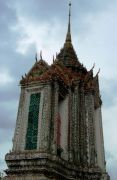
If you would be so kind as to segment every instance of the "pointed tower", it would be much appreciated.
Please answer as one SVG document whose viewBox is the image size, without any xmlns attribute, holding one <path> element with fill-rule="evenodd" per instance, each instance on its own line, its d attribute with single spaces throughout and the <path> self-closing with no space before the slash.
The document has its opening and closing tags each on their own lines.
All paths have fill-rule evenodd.
<svg viewBox="0 0 117 180">
<path fill-rule="evenodd" d="M 20 82 L 21 86 L 21 92 L 17 117 L 15 132 L 13 140 L 13 148 L 11 152 L 7 154 L 5 158 L 8 168 L 6 171 L 7 177 L 6 175 L 5 180 L 109 180 L 109 176 L 106 172 L 104 150 L 101 108 L 102 102 L 100 96 L 98 77 L 98 73 L 94 78 L 93 73 L 93 68 L 89 71 L 80 63 L 78 59 L 72 44 L 71 35 L 70 19 L 71 15 L 71 2 L 69 5 L 69 14 L 68 31 L 64 45 L 60 52 L 56 57 L 56 59 L 53 58 L 53 64 L 50 66 L 43 60 L 41 52 L 39 62 L 36 54 L 36 61 L 31 69 Z"/>
<path fill-rule="evenodd" d="M 69 18 L 68 25 L 68 29 L 65 42 L 63 47 L 58 55 L 57 59 L 63 63 L 66 67 L 73 68 L 80 66 L 80 63 L 79 62 L 76 54 L 72 44 L 71 31 L 71 3 L 69 3 Z"/>
</svg>

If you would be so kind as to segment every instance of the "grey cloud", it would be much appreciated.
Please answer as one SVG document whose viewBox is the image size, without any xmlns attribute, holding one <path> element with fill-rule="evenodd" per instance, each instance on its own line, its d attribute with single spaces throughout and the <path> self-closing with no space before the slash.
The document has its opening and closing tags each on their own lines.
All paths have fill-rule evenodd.
<svg viewBox="0 0 117 180">
<path fill-rule="evenodd" d="M 16 43 L 14 39 L 14 42 L 11 43 L 14 43 L 14 47 L 12 47 L 12 45 L 9 47 L 3 49 L 5 50 L 0 49 L 0 59 L 1 67 L 5 67 L 4 66 L 9 70 L 11 75 L 15 78 L 15 83 L 16 83 L 14 87 L 18 86 L 19 82 L 19 79 L 20 81 L 22 75 L 29 70 L 34 63 L 35 61 L 35 57 L 36 49 L 34 48 L 30 48 L 26 55 L 22 55 L 16 52 Z"/>
<path fill-rule="evenodd" d="M 8 4 L 8 0 L 5 1 L 1 0 L 0 3 L 0 39 L 3 41 L 0 41 L 0 44 L 4 42 L 5 40 L 6 44 L 8 40 L 9 41 L 10 36 L 10 32 L 9 30 L 10 26 L 11 26 L 16 23 L 16 19 L 17 21 L 15 10 L 9 7 Z"/>
<path fill-rule="evenodd" d="M 12 88 L 6 87 L 7 88 L 4 87 L 0 89 L 0 101 L 3 102 L 8 102 L 12 100 L 17 100 L 17 98 L 19 94 L 19 87 L 18 89 L 16 84 L 11 87 Z"/>
<path fill-rule="evenodd" d="M 6 143 L 10 143 L 11 145 L 12 141 L 12 140 L 14 128 L 13 126 L 11 129 L 0 129 L 0 136 L 1 134 L 0 141 L 0 146 L 4 146 Z"/>
<path fill-rule="evenodd" d="M 117 176 L 117 170 L 116 172 L 117 168 L 117 163 L 115 158 L 111 152 L 106 152 L 106 158 L 107 162 L 106 160 L 107 166 L 107 170 L 112 180 L 116 180 Z"/>
<path fill-rule="evenodd" d="M 3 159 L 0 158 L 0 167 L 0 171 L 4 169 L 1 168 L 2 167 L 4 162 Z"/>
<path fill-rule="evenodd" d="M 107 151 L 106 152 L 106 157 L 107 161 L 113 160 L 112 161 L 114 160 L 114 156 L 111 152 Z"/>
<path fill-rule="evenodd" d="M 103 104 L 106 109 L 106 107 L 110 107 L 112 106 L 116 103 L 115 101 L 115 97 L 117 97 L 117 90 L 116 92 L 117 86 L 117 80 L 115 79 L 110 78 L 112 79 L 108 79 L 102 78 L 100 82 L 100 86 L 102 99 L 104 103 L 105 104 Z"/>
<path fill-rule="evenodd" d="M 40 21 L 46 19 L 46 21 L 50 18 L 59 17 L 63 18 L 62 20 L 64 20 L 64 15 L 66 15 L 66 14 L 68 7 L 66 0 L 61 1 L 55 0 L 48 1 L 46 0 L 42 0 L 37 1 L 35 0 L 30 0 L 30 3 L 26 0 L 25 1 L 21 0 L 20 1 L 16 0 L 15 3 L 15 7 L 17 7 L 19 11 L 22 15 L 29 16 L 29 17 L 35 19 L 33 20 L 38 20 Z M 111 2 L 108 0 L 98 1 L 100 0 L 92 0 L 94 1 L 87 0 L 81 1 L 83 0 L 76 1 L 78 0 L 74 0 L 72 4 L 73 6 L 73 14 L 78 14 L 81 16 L 89 12 L 95 13 L 105 9 L 111 4 L 114 2 L 116 1 L 114 0 L 111 1 Z"/>
<path fill-rule="evenodd" d="M 109 163 L 111 164 L 108 165 L 108 171 L 111 178 L 111 180 L 116 180 L 117 178 L 117 159 L 113 159 L 113 161 Z"/>
<path fill-rule="evenodd" d="M 0 129 L 3 130 L 3 129 L 6 130 L 4 129 L 8 130 L 12 129 L 14 126 L 14 122 L 16 121 L 16 117 L 18 105 L 18 101 L 9 101 L 11 102 L 4 103 L 0 103 Z"/>
<path fill-rule="evenodd" d="M 5 0 L 7 1 L 0 0 L 0 64 L 2 68 L 6 67 L 10 72 L 13 76 L 17 82 L 17 84 L 20 79 L 22 74 L 32 66 L 31 63 L 33 63 L 33 59 L 30 58 L 33 56 L 34 56 L 35 50 L 36 52 L 35 47 L 31 47 L 29 51 L 25 57 L 22 55 L 16 52 L 17 40 L 22 37 L 20 37 L 21 35 L 19 31 L 13 31 L 12 28 L 13 27 L 17 24 L 17 15 L 15 9 L 14 7 L 13 9 L 13 4 L 12 0 Z M 14 86 L 15 88 L 16 86 L 16 85 Z M 22 68 L 17 68 L 20 67 Z"/>
<path fill-rule="evenodd" d="M 30 0 L 30 3 L 28 0 L 22 1 L 24 0 L 16 0 L 14 3 L 14 8 L 17 13 L 17 16 L 26 18 L 27 19 L 38 25 L 42 23 L 46 22 L 52 25 L 55 21 L 59 23 L 61 23 L 61 27 L 65 28 L 67 26 L 68 14 L 68 5 L 66 1 L 66 0 L 61 1 L 55 0 L 48 1 L 46 0 L 40 0 L 38 1 L 34 0 Z M 94 1 L 87 0 L 81 1 L 83 0 L 76 1 L 78 0 L 74 0 L 72 4 L 72 24 L 74 25 L 73 32 L 77 32 L 80 34 L 87 34 L 90 28 L 90 23 L 85 21 L 85 18 L 86 20 L 88 16 L 94 17 L 97 13 L 100 13 L 104 11 L 113 4 L 117 0 L 111 0 L 113 1 L 107 0 L 100 1 L 98 0 L 92 0 Z"/>
<path fill-rule="evenodd" d="M 13 129 L 15 123 L 14 122 L 16 121 L 16 117 L 14 118 L 15 117 L 11 118 L 13 117 L 9 117 L 9 115 L 5 114 L 8 112 L 6 111 L 4 112 L 3 110 L 2 114 L 0 111 L 1 115 L 1 119 L 0 117 L 1 120 L 0 125 L 0 129 L 6 129 L 6 134 L 7 132 L 7 131 Z M 15 112 L 12 113 L 17 114 Z"/>
<path fill-rule="evenodd" d="M 34 59 L 36 48 L 31 46 L 26 55 L 22 55 L 16 52 L 16 42 L 19 37 L 20 39 L 20 32 L 16 31 L 12 31 L 10 28 L 17 24 L 18 16 L 21 16 L 28 19 L 30 24 L 30 20 L 38 24 L 37 25 L 42 23 L 47 22 L 52 24 L 53 21 L 57 21 L 63 27 L 67 27 L 68 9 L 66 0 L 61 1 L 55 0 L 47 1 L 49 0 L 29 0 L 19 0 L 0 0 L 0 65 L 9 69 L 10 73 L 14 77 L 15 81 L 11 86 L 4 87 L 0 89 L 0 104 L 3 104 L 7 102 L 7 106 L 3 105 L 0 109 L 0 131 L 4 137 L 0 140 L 2 145 L 7 142 L 11 142 L 11 139 L 13 135 L 15 123 L 16 122 L 17 106 L 18 104 L 20 87 L 18 87 L 19 80 L 24 73 L 27 73 L 34 63 L 35 59 Z M 80 1 L 74 0 L 72 10 L 72 22 L 74 31 L 82 33 L 88 33 L 88 28 L 90 28 L 90 25 L 83 21 L 88 15 L 95 16 L 95 14 L 105 11 L 115 0 L 105 0 L 101 1 L 97 0 L 83 0 L 85 1 L 79 0 Z M 107 80 L 103 78 L 101 86 L 102 97 L 105 107 L 113 106 L 114 102 L 114 97 L 117 96 L 115 89 L 117 89 L 117 83 L 115 79 Z M 108 165 L 110 173 L 113 179 L 117 177 L 115 174 L 116 170 L 116 165 L 114 160 L 111 167 Z M 110 161 L 112 155 L 108 153 L 106 158 Z M 104 85 L 103 87 L 103 83 L 108 84 L 108 90 Z M 2 168 L 3 161 L 0 161 L 1 166 Z"/>
</svg>

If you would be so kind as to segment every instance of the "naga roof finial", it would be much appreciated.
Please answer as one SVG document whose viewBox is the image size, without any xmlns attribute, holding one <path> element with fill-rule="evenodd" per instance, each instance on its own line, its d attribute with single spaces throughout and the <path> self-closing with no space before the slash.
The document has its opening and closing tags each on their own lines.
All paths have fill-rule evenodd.
<svg viewBox="0 0 117 180">
<path fill-rule="evenodd" d="M 54 55 L 53 54 L 53 64 L 55 61 Z"/>
<path fill-rule="evenodd" d="M 36 63 L 38 60 L 38 58 L 37 51 L 35 57 Z"/>
<path fill-rule="evenodd" d="M 40 52 L 40 58 L 42 61 L 42 49 Z"/>
</svg>

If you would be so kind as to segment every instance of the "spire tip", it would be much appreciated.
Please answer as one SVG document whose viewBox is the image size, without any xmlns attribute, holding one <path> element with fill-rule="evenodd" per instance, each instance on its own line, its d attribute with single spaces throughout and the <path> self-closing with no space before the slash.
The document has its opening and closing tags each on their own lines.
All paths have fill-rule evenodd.
<svg viewBox="0 0 117 180">
<path fill-rule="evenodd" d="M 69 5 L 71 8 L 71 1 L 69 1 Z"/>
<path fill-rule="evenodd" d="M 69 1 L 69 17 L 68 26 L 68 30 L 66 38 L 66 42 L 71 42 L 71 1 Z"/>
<path fill-rule="evenodd" d="M 72 5 L 70 0 L 69 3 L 69 18 L 71 15 L 71 5 Z"/>
</svg>

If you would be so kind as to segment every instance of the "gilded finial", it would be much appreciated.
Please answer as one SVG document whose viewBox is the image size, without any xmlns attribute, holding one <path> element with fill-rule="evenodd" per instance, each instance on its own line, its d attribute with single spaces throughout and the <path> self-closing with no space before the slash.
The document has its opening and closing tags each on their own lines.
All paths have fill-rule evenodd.
<svg viewBox="0 0 117 180">
<path fill-rule="evenodd" d="M 95 63 L 94 61 L 93 68 L 95 67 Z"/>
<path fill-rule="evenodd" d="M 55 61 L 54 55 L 53 54 L 53 64 Z"/>
<path fill-rule="evenodd" d="M 100 72 L 100 67 L 99 69 L 97 74 L 101 73 Z"/>
<path fill-rule="evenodd" d="M 38 61 L 37 52 L 36 53 L 35 57 L 36 63 Z"/>
<path fill-rule="evenodd" d="M 42 49 L 40 52 L 40 58 L 42 61 Z"/>
<path fill-rule="evenodd" d="M 69 1 L 69 17 L 68 26 L 68 30 L 66 38 L 66 42 L 71 42 L 71 1 Z"/>
<path fill-rule="evenodd" d="M 69 18 L 71 15 L 71 1 L 69 1 Z"/>
<path fill-rule="evenodd" d="M 95 64 L 94 62 L 93 66 L 90 71 L 92 71 L 94 69 L 95 65 Z"/>
<path fill-rule="evenodd" d="M 100 72 L 100 67 L 96 75 L 94 76 L 97 77 L 98 77 L 98 75 Z"/>
<path fill-rule="evenodd" d="M 56 60 L 58 55 L 56 51 Z"/>
</svg>

